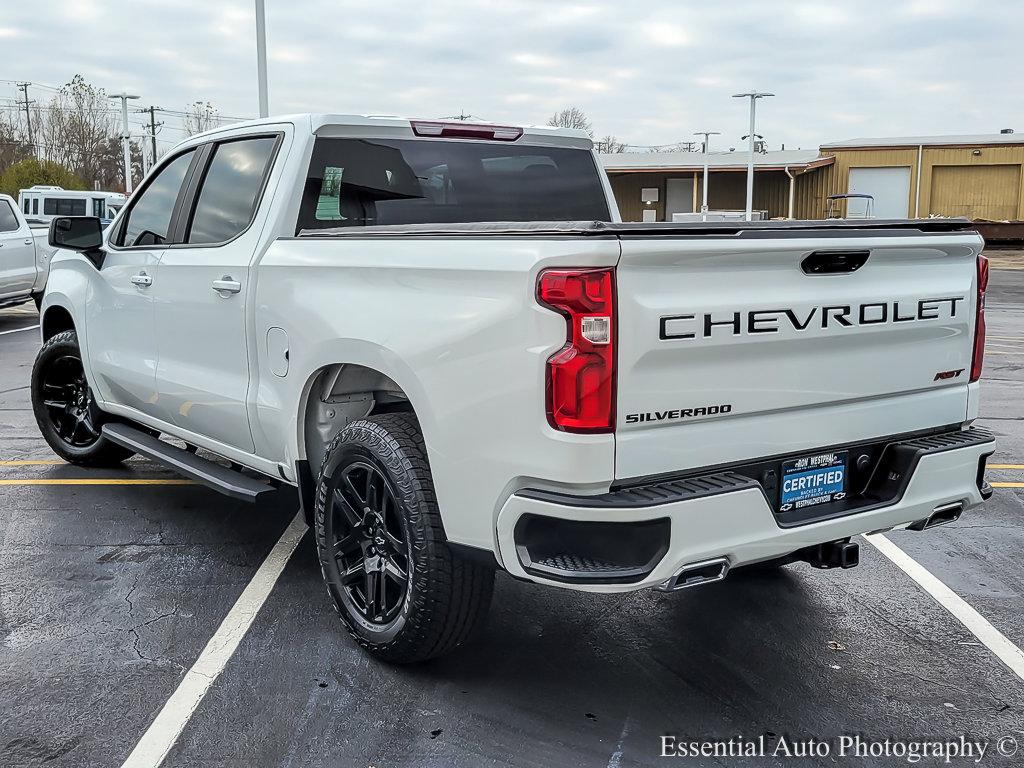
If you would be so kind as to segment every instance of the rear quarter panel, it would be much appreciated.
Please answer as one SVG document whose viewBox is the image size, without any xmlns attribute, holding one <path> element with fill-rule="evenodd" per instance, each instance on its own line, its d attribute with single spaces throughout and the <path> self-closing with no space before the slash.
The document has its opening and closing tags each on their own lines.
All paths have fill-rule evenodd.
<svg viewBox="0 0 1024 768">
<path fill-rule="evenodd" d="M 339 363 L 355 363 L 380 371 L 398 383 L 408 396 L 420 421 L 447 535 L 451 541 L 492 549 L 496 515 L 507 495 L 524 486 L 606 489 L 614 474 L 614 439 L 612 435 L 568 435 L 551 429 L 545 415 L 544 366 L 548 357 L 565 343 L 564 318 L 538 305 L 534 294 L 538 271 L 551 266 L 614 266 L 620 248 L 616 239 L 458 238 L 404 238 L 371 240 L 290 238 L 274 242 L 258 265 L 255 310 L 257 359 L 255 388 L 257 453 L 287 462 L 304 457 L 299 409 L 310 380 L 323 368 Z M 276 326 L 287 333 L 291 363 L 286 377 L 275 376 L 268 365 L 267 332 Z"/>
</svg>

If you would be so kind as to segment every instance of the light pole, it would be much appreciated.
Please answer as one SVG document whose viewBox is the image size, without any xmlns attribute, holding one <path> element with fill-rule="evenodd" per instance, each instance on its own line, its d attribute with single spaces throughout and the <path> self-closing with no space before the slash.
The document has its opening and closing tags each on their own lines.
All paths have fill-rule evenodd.
<svg viewBox="0 0 1024 768">
<path fill-rule="evenodd" d="M 709 139 L 711 135 L 722 135 L 718 131 L 698 131 L 693 133 L 704 137 L 702 144 L 702 152 L 705 155 L 703 169 L 701 217 L 702 221 L 706 220 L 708 208 L 709 165 L 707 155 L 709 152 Z"/>
<path fill-rule="evenodd" d="M 756 101 L 761 98 L 775 96 L 771 93 L 754 91 L 740 94 L 734 94 L 733 98 L 748 98 L 750 102 L 749 115 L 750 119 L 749 138 L 749 151 L 747 175 L 745 217 L 747 221 L 752 221 L 755 148 L 755 123 Z"/>
<path fill-rule="evenodd" d="M 267 79 L 266 30 L 264 0 L 255 0 L 257 61 L 259 98 L 259 117 L 264 118 L 269 116 L 269 105 Z"/>
<path fill-rule="evenodd" d="M 721 133 L 717 131 L 697 131 L 692 135 L 699 136 L 697 135 L 705 137 L 702 143 L 702 150 L 705 154 L 709 152 L 709 137 L 712 135 L 721 135 Z"/>
<path fill-rule="evenodd" d="M 123 93 L 109 96 L 112 99 L 120 99 L 121 103 L 122 119 L 123 126 L 122 131 L 122 145 L 125 181 L 125 194 L 130 195 L 133 189 L 132 184 L 131 162 L 130 151 L 130 137 L 128 117 L 128 109 L 127 102 L 131 99 L 139 99 L 138 95 L 130 95 L 125 91 L 121 91 Z"/>
</svg>

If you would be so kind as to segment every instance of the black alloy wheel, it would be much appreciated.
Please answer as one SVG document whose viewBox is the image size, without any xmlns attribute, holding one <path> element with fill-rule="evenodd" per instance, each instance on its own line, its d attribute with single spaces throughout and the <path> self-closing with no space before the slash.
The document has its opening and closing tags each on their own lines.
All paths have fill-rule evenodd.
<svg viewBox="0 0 1024 768">
<path fill-rule="evenodd" d="M 329 502 L 331 549 L 337 562 L 342 599 L 349 611 L 358 615 L 369 624 L 382 627 L 392 623 L 400 613 L 409 589 L 411 565 L 408 534 L 395 492 L 389 480 L 370 460 L 355 458 L 339 468 Z"/>
<path fill-rule="evenodd" d="M 79 358 L 65 353 L 51 361 L 41 373 L 42 403 L 45 407 L 54 430 L 60 439 L 73 448 L 86 448 L 99 441 L 98 413 Z"/>
<path fill-rule="evenodd" d="M 424 438 L 414 413 L 401 411 L 373 415 L 347 424 L 327 447 L 316 485 L 313 518 L 317 553 L 327 590 L 347 631 L 358 644 L 378 658 L 393 663 L 418 663 L 447 653 L 469 641 L 486 617 L 493 591 L 494 568 L 477 560 L 463 559 L 449 547 L 433 485 Z"/>
<path fill-rule="evenodd" d="M 134 454 L 130 451 L 112 442 L 102 434 L 102 424 L 110 417 L 101 411 L 89 386 L 84 369 L 76 331 L 66 330 L 52 336 L 44 342 L 37 355 L 32 370 L 30 385 L 33 412 L 39 429 L 46 442 L 57 455 L 71 463 L 83 466 L 116 466 Z"/>
</svg>

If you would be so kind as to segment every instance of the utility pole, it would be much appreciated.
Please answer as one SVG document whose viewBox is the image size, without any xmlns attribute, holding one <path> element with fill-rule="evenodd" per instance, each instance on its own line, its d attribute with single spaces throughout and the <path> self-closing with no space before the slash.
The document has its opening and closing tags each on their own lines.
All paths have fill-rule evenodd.
<svg viewBox="0 0 1024 768">
<path fill-rule="evenodd" d="M 771 93 L 754 91 L 733 95 L 734 98 L 749 98 L 749 119 L 750 123 L 749 136 L 749 149 L 747 175 L 745 217 L 747 221 L 752 221 L 755 150 L 755 125 L 756 103 L 758 99 L 775 96 Z"/>
<path fill-rule="evenodd" d="M 150 107 L 138 110 L 137 112 L 149 114 L 149 135 L 151 142 L 151 165 L 156 165 L 157 155 L 156 129 L 164 124 L 163 122 L 156 123 L 155 118 L 155 112 L 162 109 L 151 105 Z"/>
<path fill-rule="evenodd" d="M 256 26 L 257 61 L 259 97 L 259 117 L 264 118 L 269 115 L 269 105 L 267 79 L 266 32 L 264 0 L 255 0 Z"/>
<path fill-rule="evenodd" d="M 698 131 L 694 132 L 694 136 L 703 136 L 704 138 L 702 145 L 702 153 L 709 153 L 709 137 L 712 135 L 722 135 L 717 131 Z"/>
<path fill-rule="evenodd" d="M 32 148 L 33 155 L 38 156 L 37 149 L 34 140 L 31 121 L 30 107 L 31 103 L 29 99 L 28 88 L 31 83 L 27 82 L 17 83 L 17 87 L 22 90 L 24 97 L 24 106 L 26 118 L 27 134 L 29 142 Z"/>
<path fill-rule="evenodd" d="M 112 95 L 108 98 L 121 100 L 122 121 L 123 123 L 122 144 L 125 184 L 125 194 L 130 195 L 132 191 L 132 181 L 130 147 L 130 137 L 128 113 L 128 108 L 127 104 L 128 100 L 139 99 L 138 95 L 131 95 L 124 91 L 120 94 Z"/>
</svg>

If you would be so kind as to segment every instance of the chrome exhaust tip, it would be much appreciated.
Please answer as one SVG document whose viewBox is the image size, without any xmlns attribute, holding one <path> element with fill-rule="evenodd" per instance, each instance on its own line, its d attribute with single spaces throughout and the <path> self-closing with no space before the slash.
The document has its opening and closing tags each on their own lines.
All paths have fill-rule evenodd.
<svg viewBox="0 0 1024 768">
<path fill-rule="evenodd" d="M 907 530 L 922 531 L 943 525 L 954 522 L 959 519 L 965 508 L 965 504 L 962 500 L 937 506 L 929 517 L 923 520 L 918 521 L 908 526 Z"/>
<path fill-rule="evenodd" d="M 729 571 L 730 563 L 728 557 L 720 557 L 683 566 L 675 575 L 656 587 L 657 590 L 664 592 L 672 592 L 687 588 L 705 585 L 723 580 Z"/>
</svg>

